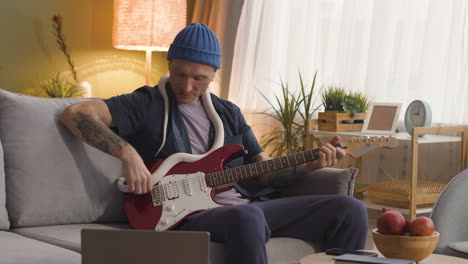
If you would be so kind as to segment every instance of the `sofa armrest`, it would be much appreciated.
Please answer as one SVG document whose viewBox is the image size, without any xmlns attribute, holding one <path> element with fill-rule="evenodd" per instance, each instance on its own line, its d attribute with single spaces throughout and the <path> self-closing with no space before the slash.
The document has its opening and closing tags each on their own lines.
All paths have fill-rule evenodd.
<svg viewBox="0 0 468 264">
<path fill-rule="evenodd" d="M 285 196 L 315 195 L 340 194 L 351 196 L 353 195 L 354 184 L 358 169 L 354 168 L 341 169 L 333 168 L 324 168 L 316 170 L 306 174 L 299 180 L 295 183 L 287 187 L 283 192 Z"/>
</svg>

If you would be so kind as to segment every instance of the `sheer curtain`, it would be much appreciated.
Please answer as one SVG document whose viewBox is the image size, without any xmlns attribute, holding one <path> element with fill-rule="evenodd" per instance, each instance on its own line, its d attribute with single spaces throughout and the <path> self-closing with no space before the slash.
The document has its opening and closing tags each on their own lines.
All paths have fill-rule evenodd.
<svg viewBox="0 0 468 264">
<path fill-rule="evenodd" d="M 245 0 L 238 27 L 230 82 L 229 99 L 238 104 L 246 114 L 267 109 L 268 105 L 259 92 L 271 99 L 280 92 L 280 79 L 288 83 L 292 91 L 298 87 L 298 71 L 300 70 L 306 82 L 312 82 L 314 71 L 318 71 L 317 84 L 322 85 L 338 85 L 348 90 L 363 92 L 376 102 L 403 102 L 401 120 L 407 105 L 413 100 L 421 99 L 430 103 L 433 113 L 433 121 L 456 124 L 468 123 L 468 3 L 464 0 L 273 0 Z"/>
</svg>

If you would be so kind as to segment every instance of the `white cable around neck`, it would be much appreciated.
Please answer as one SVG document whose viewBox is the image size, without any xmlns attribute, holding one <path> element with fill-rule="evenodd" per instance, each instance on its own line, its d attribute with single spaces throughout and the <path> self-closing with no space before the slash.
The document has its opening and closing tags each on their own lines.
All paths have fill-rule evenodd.
<svg viewBox="0 0 468 264">
<path fill-rule="evenodd" d="M 215 140 L 210 150 L 204 154 L 197 155 L 185 153 L 176 153 L 167 158 L 152 175 L 151 180 L 153 186 L 162 179 L 172 167 L 181 162 L 195 162 L 205 157 L 215 150 L 223 146 L 224 144 L 224 128 L 221 120 L 212 103 L 209 88 L 202 94 L 201 99 L 203 102 L 203 106 L 209 118 L 214 126 L 215 132 Z M 169 78 L 169 75 L 165 75 L 160 80 L 158 84 L 158 88 L 164 99 L 164 111 L 163 138 L 162 142 L 155 156 L 157 156 L 162 149 L 165 143 L 167 131 L 167 127 L 169 111 L 169 102 L 165 87 Z M 125 182 L 125 178 L 121 176 L 118 180 L 118 188 L 123 192 L 129 192 L 128 186 Z"/>
</svg>

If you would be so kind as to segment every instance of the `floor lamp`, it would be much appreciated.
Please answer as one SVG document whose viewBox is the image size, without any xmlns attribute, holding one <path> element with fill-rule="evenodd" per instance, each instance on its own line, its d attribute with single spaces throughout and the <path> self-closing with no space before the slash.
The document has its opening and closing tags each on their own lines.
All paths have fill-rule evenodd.
<svg viewBox="0 0 468 264">
<path fill-rule="evenodd" d="M 114 0 L 114 9 L 113 32 L 112 40 L 114 48 L 129 50 L 142 50 L 146 51 L 146 85 L 151 86 L 151 63 L 152 51 L 167 51 L 171 43 L 178 32 L 186 26 L 186 0 Z"/>
</svg>

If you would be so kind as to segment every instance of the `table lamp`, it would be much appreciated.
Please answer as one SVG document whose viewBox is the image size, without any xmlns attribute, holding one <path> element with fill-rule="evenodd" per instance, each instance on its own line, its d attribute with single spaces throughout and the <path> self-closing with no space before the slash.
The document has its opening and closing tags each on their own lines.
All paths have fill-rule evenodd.
<svg viewBox="0 0 468 264">
<path fill-rule="evenodd" d="M 130 50 L 142 50 L 146 51 L 146 85 L 151 86 L 151 55 L 152 51 L 167 51 L 176 34 L 186 25 L 186 0 L 114 0 L 113 36 L 112 40 L 114 48 Z"/>
</svg>

